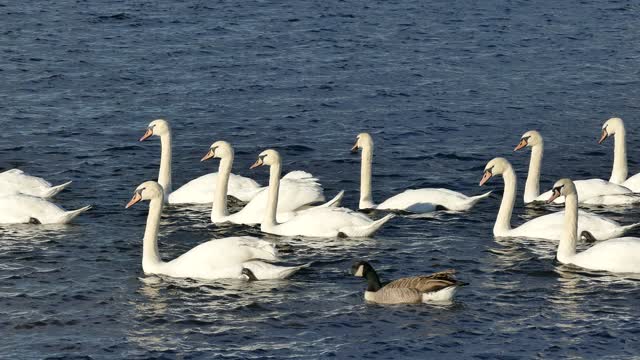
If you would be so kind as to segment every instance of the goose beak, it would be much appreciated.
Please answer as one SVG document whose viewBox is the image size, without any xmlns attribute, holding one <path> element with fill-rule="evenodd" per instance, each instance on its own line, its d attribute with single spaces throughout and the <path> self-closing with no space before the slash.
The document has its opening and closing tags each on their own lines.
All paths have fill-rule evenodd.
<svg viewBox="0 0 640 360">
<path fill-rule="evenodd" d="M 598 142 L 598 144 L 602 144 L 607 138 L 608 137 L 608 133 L 607 133 L 606 129 L 603 129 L 601 138 L 600 139 Z"/>
<path fill-rule="evenodd" d="M 263 163 L 262 159 L 259 158 L 250 168 L 250 169 L 254 169 L 255 168 L 263 165 Z"/>
<path fill-rule="evenodd" d="M 142 196 L 137 192 L 136 192 L 130 201 L 126 204 L 125 208 L 129 208 L 135 204 L 142 200 Z"/>
<path fill-rule="evenodd" d="M 552 203 L 553 201 L 559 197 L 561 196 L 560 191 L 554 189 L 551 196 L 546 202 L 548 204 Z"/>
<path fill-rule="evenodd" d="M 357 153 L 358 151 L 358 144 L 357 141 L 353 147 L 352 147 L 350 151 L 352 152 L 350 153 Z"/>
<path fill-rule="evenodd" d="M 485 171 L 481 180 L 479 184 L 479 186 L 482 186 L 493 176 L 491 172 L 489 171 Z"/>
<path fill-rule="evenodd" d="M 527 140 L 522 138 L 518 145 L 514 148 L 514 151 L 517 151 L 527 146 L 528 144 Z"/>
<path fill-rule="evenodd" d="M 202 162 L 210 159 L 214 157 L 215 153 L 211 148 L 201 159 L 200 161 Z"/>
<path fill-rule="evenodd" d="M 141 142 L 145 140 L 153 135 L 153 130 L 150 128 L 148 128 L 145 133 L 139 140 Z"/>
</svg>

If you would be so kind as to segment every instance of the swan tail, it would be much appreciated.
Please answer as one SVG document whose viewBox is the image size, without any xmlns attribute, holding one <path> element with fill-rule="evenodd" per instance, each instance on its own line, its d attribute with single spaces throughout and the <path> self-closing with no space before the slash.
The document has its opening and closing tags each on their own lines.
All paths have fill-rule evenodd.
<svg viewBox="0 0 640 360">
<path fill-rule="evenodd" d="M 57 222 L 57 223 L 64 224 L 68 223 L 76 217 L 81 214 L 91 209 L 92 207 L 93 206 L 89 205 L 76 210 L 68 211 L 65 212 Z"/>
<path fill-rule="evenodd" d="M 382 218 L 367 225 L 355 227 L 352 227 L 341 232 L 348 236 L 353 237 L 367 237 L 372 235 L 386 223 L 390 220 L 395 217 L 395 214 L 388 214 Z"/>
<path fill-rule="evenodd" d="M 636 223 L 631 225 L 623 226 L 621 227 L 622 231 L 621 235 L 625 234 L 630 231 L 640 228 L 640 223 Z"/>
<path fill-rule="evenodd" d="M 43 197 L 45 198 L 49 198 L 53 197 L 63 190 L 72 183 L 72 181 L 68 181 L 68 182 L 55 186 L 50 187 L 47 191 L 44 192 Z"/>
<path fill-rule="evenodd" d="M 490 196 L 492 192 L 493 191 L 489 191 L 485 193 L 480 195 L 470 197 L 469 202 L 471 206 L 475 205 L 477 202 L 481 200 Z"/>
<path fill-rule="evenodd" d="M 286 267 L 282 267 L 279 278 L 282 279 L 286 279 L 288 278 L 295 273 L 302 269 L 308 268 L 311 266 L 311 262 L 306 264 L 298 265 L 299 266 Z"/>
<path fill-rule="evenodd" d="M 323 204 L 318 206 L 319 207 L 339 207 L 342 200 L 344 196 L 344 190 L 342 190 L 333 198 L 327 202 Z"/>
</svg>

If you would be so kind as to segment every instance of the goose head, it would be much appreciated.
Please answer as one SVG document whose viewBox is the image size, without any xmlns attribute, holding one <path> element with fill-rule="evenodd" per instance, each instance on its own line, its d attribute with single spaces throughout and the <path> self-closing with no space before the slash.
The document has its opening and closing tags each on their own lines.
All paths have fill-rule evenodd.
<svg viewBox="0 0 640 360">
<path fill-rule="evenodd" d="M 355 145 L 351 148 L 351 152 L 355 152 L 354 153 L 358 151 L 358 149 L 371 148 L 373 147 L 373 140 L 370 134 L 366 133 L 361 133 L 357 135 Z"/>
<path fill-rule="evenodd" d="M 519 143 L 514 149 L 515 152 L 525 147 L 532 147 L 543 143 L 543 139 L 541 135 L 538 131 L 534 130 L 530 130 L 523 134 Z"/>
<path fill-rule="evenodd" d="M 511 168 L 511 164 L 506 159 L 501 157 L 497 157 L 488 162 L 484 169 L 484 173 L 479 185 L 482 186 L 490 179 L 494 176 L 503 174 L 507 169 Z"/>
<path fill-rule="evenodd" d="M 573 181 L 567 178 L 564 178 L 557 181 L 554 185 L 552 189 L 552 193 L 551 197 L 547 201 L 547 203 L 552 203 L 556 199 L 561 196 L 566 196 L 572 194 L 577 194 L 576 189 Z"/>
<path fill-rule="evenodd" d="M 227 158 L 234 155 L 233 149 L 229 143 L 225 141 L 215 141 L 210 147 L 209 151 L 202 157 L 201 161 L 205 161 L 214 158 L 221 158 L 219 159 Z"/>
<path fill-rule="evenodd" d="M 353 275 L 357 277 L 366 277 L 367 273 L 374 271 L 373 267 L 367 262 L 365 261 L 357 261 L 352 265 L 351 270 L 352 275 Z"/>
<path fill-rule="evenodd" d="M 169 133 L 170 129 L 169 125 L 167 121 L 163 119 L 157 119 L 150 122 L 144 135 L 140 139 L 139 141 L 143 141 L 147 139 L 152 136 L 162 136 Z"/>
<path fill-rule="evenodd" d="M 163 197 L 163 190 L 161 186 L 157 182 L 153 181 L 148 181 L 139 185 L 134 192 L 132 199 L 127 203 L 126 208 L 129 208 L 135 204 L 143 200 L 151 200 Z"/>
<path fill-rule="evenodd" d="M 249 168 L 252 169 L 261 166 L 268 165 L 266 166 L 271 166 L 275 164 L 279 164 L 281 160 L 280 161 L 280 156 L 277 151 L 272 149 L 268 149 L 260 153 L 256 162 Z"/>
<path fill-rule="evenodd" d="M 616 132 L 624 129 L 624 121 L 620 118 L 615 117 L 609 119 L 603 124 L 602 129 L 602 134 L 600 139 L 597 144 L 603 143 L 609 136 L 615 135 Z"/>
</svg>

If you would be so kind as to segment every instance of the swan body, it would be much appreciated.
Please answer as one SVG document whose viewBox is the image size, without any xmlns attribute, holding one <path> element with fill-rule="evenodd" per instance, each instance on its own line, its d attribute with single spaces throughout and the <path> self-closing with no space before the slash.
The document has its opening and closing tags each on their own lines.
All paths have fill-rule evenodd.
<svg viewBox="0 0 640 360">
<path fill-rule="evenodd" d="M 560 196 L 565 196 L 565 220 L 563 232 L 557 251 L 557 259 L 564 264 L 572 264 L 586 269 L 608 271 L 618 273 L 640 273 L 640 238 L 630 237 L 617 238 L 596 244 L 581 253 L 576 252 L 576 248 L 578 229 L 578 195 L 572 181 L 568 179 L 562 179 L 555 183 L 550 200 Z"/>
<path fill-rule="evenodd" d="M 71 184 L 71 181 L 55 186 L 42 178 L 29 175 L 18 169 L 11 169 L 0 173 L 0 192 L 3 194 L 21 194 L 44 198 L 51 198 Z"/>
<path fill-rule="evenodd" d="M 364 215 L 345 208 L 329 207 L 317 207 L 301 212 L 291 219 L 282 223 L 278 223 L 276 218 L 279 196 L 281 165 L 281 159 L 277 151 L 270 149 L 261 153 L 252 168 L 264 165 L 270 166 L 270 176 L 268 194 L 268 206 L 261 224 L 261 231 L 273 234 L 287 236 L 334 237 L 341 235 L 352 237 L 365 237 L 370 236 L 395 215 L 389 214 L 378 221 L 373 221 Z"/>
<path fill-rule="evenodd" d="M 494 237 L 523 237 L 556 240 L 560 239 L 564 228 L 563 221 L 563 213 L 555 213 L 542 216 L 530 220 L 515 228 L 511 228 L 511 219 L 515 201 L 517 186 L 517 178 L 511 165 L 505 158 L 495 158 L 489 162 L 485 168 L 485 172 L 480 185 L 484 184 L 492 177 L 496 175 L 502 175 L 504 182 L 504 194 L 493 230 Z M 583 211 L 579 212 L 578 226 L 580 231 L 589 231 L 597 240 L 604 240 L 620 236 L 635 228 L 640 227 L 640 223 L 627 226 L 622 226 L 616 222 L 605 217 Z"/>
<path fill-rule="evenodd" d="M 390 198 L 378 205 L 373 202 L 371 186 L 372 177 L 373 141 L 370 134 L 366 133 L 362 133 L 357 136 L 357 139 L 352 151 L 356 151 L 362 148 L 361 163 L 360 200 L 359 207 L 361 209 L 399 210 L 415 213 L 425 213 L 435 211 L 438 207 L 442 207 L 448 210 L 459 211 L 469 210 L 480 200 L 489 196 L 490 192 L 477 196 L 469 197 L 461 193 L 446 189 L 438 188 L 430 188 L 411 190 L 407 190 Z"/>
<path fill-rule="evenodd" d="M 609 136 L 614 136 L 614 157 L 612 173 L 609 181 L 618 184 L 620 184 L 630 189 L 634 192 L 640 192 L 640 173 L 628 178 L 627 150 L 626 145 L 626 130 L 623 120 L 619 118 L 610 118 L 602 125 L 602 135 L 599 141 L 600 144 L 606 140 Z"/>
<path fill-rule="evenodd" d="M 631 189 L 613 182 L 600 179 L 589 179 L 587 180 L 578 180 L 574 182 L 578 192 L 581 203 L 593 205 L 624 205 L 640 202 L 640 198 L 623 196 L 618 196 L 632 193 Z M 531 156 L 527 180 L 525 184 L 524 200 L 525 204 L 536 202 L 546 202 L 552 194 L 548 191 L 540 195 L 539 185 L 541 168 L 544 150 L 544 140 L 541 134 L 534 129 L 523 134 L 519 143 L 513 151 L 517 151 L 525 147 L 531 148 Z M 559 204 L 563 203 L 564 198 L 557 198 L 554 203 Z"/>
<path fill-rule="evenodd" d="M 277 252 L 272 243 L 252 237 L 245 236 L 239 237 L 231 237 L 208 241 L 193 248 L 172 261 L 166 262 L 162 261 L 160 257 L 157 242 L 160 219 L 164 200 L 163 188 L 157 182 L 149 181 L 140 185 L 136 190 L 132 199 L 127 205 L 127 208 L 142 200 L 150 200 L 149 213 L 143 241 L 143 249 L 142 266 L 145 274 L 155 274 L 181 278 L 210 279 L 233 278 L 245 278 L 242 274 L 244 268 L 250 269 L 260 279 L 286 278 L 307 265 L 288 267 L 279 266 L 268 263 L 268 261 L 278 261 Z"/>
<path fill-rule="evenodd" d="M 459 286 L 464 285 L 454 277 L 454 271 L 449 271 L 441 272 L 429 275 L 418 276 L 398 279 L 387 284 L 382 285 L 376 272 L 368 262 L 364 261 L 359 261 L 353 265 L 351 271 L 354 276 L 366 278 L 368 285 L 363 297 L 368 302 L 380 304 L 410 304 L 436 302 L 451 302 Z"/>
<path fill-rule="evenodd" d="M 203 204 L 207 204 L 212 203 L 216 184 L 217 173 L 208 174 L 192 180 L 178 189 L 174 191 L 172 187 L 172 172 L 171 168 L 172 154 L 172 133 L 168 122 L 162 119 L 158 119 L 153 121 L 149 124 L 146 132 L 140 140 L 143 141 L 152 136 L 159 136 L 161 140 L 161 157 L 158 181 L 168 195 L 165 196 L 165 201 L 170 204 L 184 204 L 188 203 Z M 251 200 L 258 193 L 260 188 L 259 184 L 252 179 L 232 174 L 229 179 L 228 194 L 244 202 Z"/>
<path fill-rule="evenodd" d="M 234 157 L 233 147 L 227 141 L 218 141 L 212 144 L 207 154 L 203 157 L 202 161 L 214 158 L 220 158 L 218 183 L 215 188 L 217 193 L 214 197 L 214 201 L 212 206 L 211 219 L 213 223 L 222 223 L 229 222 L 239 224 L 253 225 L 260 223 L 267 209 L 268 193 L 266 188 L 260 189 L 259 193 L 238 212 L 229 215 L 227 207 L 227 189 Z M 284 176 L 281 181 L 281 191 L 278 200 L 278 210 L 277 217 L 278 221 L 287 221 L 311 204 L 324 201 L 323 189 L 311 174 L 301 171 L 293 171 Z M 324 206 L 336 206 L 340 201 L 344 193 L 342 191 L 338 196 Z"/>
<path fill-rule="evenodd" d="M 82 213 L 90 209 L 91 205 L 76 210 L 66 211 L 57 205 L 39 197 L 21 194 L 14 194 L 0 197 L 0 224 L 7 224 L 35 223 L 44 224 L 66 224 Z"/>
</svg>

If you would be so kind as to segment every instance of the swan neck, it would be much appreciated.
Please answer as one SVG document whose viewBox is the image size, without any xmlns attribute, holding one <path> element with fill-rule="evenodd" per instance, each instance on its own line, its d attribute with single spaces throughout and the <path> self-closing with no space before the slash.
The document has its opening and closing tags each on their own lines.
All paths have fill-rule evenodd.
<svg viewBox="0 0 640 360">
<path fill-rule="evenodd" d="M 372 198 L 372 168 L 373 150 L 373 146 L 365 146 L 362 148 L 361 161 L 361 169 L 360 192 L 359 208 L 364 209 L 371 208 L 374 204 Z"/>
<path fill-rule="evenodd" d="M 526 184 L 525 183 L 524 199 L 525 203 L 533 202 L 540 194 L 540 189 L 539 184 L 540 180 L 541 166 L 543 158 L 544 144 L 540 143 L 532 147 L 531 152 L 531 156 Z"/>
<path fill-rule="evenodd" d="M 169 132 L 161 136 L 161 154 L 160 167 L 158 179 L 158 183 L 163 187 L 166 198 L 172 191 L 172 170 L 171 166 L 172 162 L 172 135 L 170 131 Z"/>
<path fill-rule="evenodd" d="M 164 195 L 159 198 L 150 201 L 148 216 L 143 241 L 143 248 L 142 265 L 144 273 L 153 273 L 155 268 L 162 263 L 158 248 L 158 235 L 164 199 Z"/>
<path fill-rule="evenodd" d="M 276 220 L 277 206 L 279 194 L 280 179 L 281 171 L 281 162 L 277 162 L 270 166 L 270 174 L 268 194 L 268 198 L 267 207 L 262 224 L 262 227 L 272 227 L 276 225 Z"/>
<path fill-rule="evenodd" d="M 623 126 L 621 129 L 616 130 L 614 137 L 614 155 L 613 168 L 611 177 L 609 181 L 616 184 L 621 184 L 627 179 L 628 173 L 627 157 L 626 144 L 626 132 Z"/>
<path fill-rule="evenodd" d="M 514 171 L 512 167 L 508 167 L 503 174 L 504 188 L 503 196 L 498 214 L 494 227 L 494 236 L 511 230 L 511 225 L 510 223 L 515 203 L 517 186 L 517 179 Z"/>
<path fill-rule="evenodd" d="M 564 226 L 558 249 L 557 256 L 558 260 L 563 263 L 569 262 L 568 259 L 576 254 L 577 235 L 578 223 L 578 200 L 577 193 L 566 195 L 565 205 Z"/>
<path fill-rule="evenodd" d="M 228 185 L 232 167 L 234 156 L 230 155 L 231 156 L 221 159 L 218 171 L 217 184 L 214 196 L 211 216 L 212 220 L 222 218 L 228 216 L 227 203 L 227 199 Z"/>
</svg>

